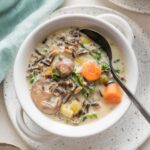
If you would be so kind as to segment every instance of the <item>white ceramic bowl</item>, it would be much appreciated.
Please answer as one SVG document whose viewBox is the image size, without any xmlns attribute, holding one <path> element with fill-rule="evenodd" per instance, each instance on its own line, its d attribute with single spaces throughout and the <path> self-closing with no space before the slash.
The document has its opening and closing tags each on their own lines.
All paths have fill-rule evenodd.
<svg viewBox="0 0 150 150">
<path fill-rule="evenodd" d="M 31 52 L 36 46 L 40 42 L 52 32 L 61 28 L 67 27 L 74 26 L 85 28 L 89 28 L 93 29 L 98 32 L 104 33 L 106 35 L 110 37 L 115 41 L 122 51 L 122 55 L 124 56 L 125 60 L 126 69 L 127 75 L 127 81 L 126 85 L 133 93 L 135 92 L 138 78 L 138 70 L 136 58 L 132 48 L 130 44 L 127 39 L 123 35 L 123 34 L 112 25 L 106 21 L 87 15 L 66 15 L 57 17 L 46 22 L 42 24 L 33 31 L 26 39 L 23 43 L 20 49 L 16 58 L 14 69 L 14 82 L 17 95 L 20 103 L 23 109 L 32 120 L 43 129 L 49 132 L 49 133 L 53 133 L 59 135 L 69 137 L 82 137 L 92 135 L 103 131 L 109 128 L 120 119 L 130 106 L 130 101 L 126 95 L 124 94 L 122 102 L 109 114 L 105 117 L 99 120 L 92 123 L 87 124 L 78 126 L 73 126 L 54 121 L 52 120 L 42 113 L 39 110 L 32 101 L 28 87 L 26 79 L 26 70 Z"/>
</svg>

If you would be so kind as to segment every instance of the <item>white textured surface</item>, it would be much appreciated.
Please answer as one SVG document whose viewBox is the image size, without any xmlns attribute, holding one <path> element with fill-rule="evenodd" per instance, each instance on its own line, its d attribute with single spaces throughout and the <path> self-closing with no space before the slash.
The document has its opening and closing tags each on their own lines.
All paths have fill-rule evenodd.
<svg viewBox="0 0 150 150">
<path fill-rule="evenodd" d="M 129 10 L 138 12 L 142 13 L 146 13 L 150 14 L 150 1 L 148 0 L 109 0 L 112 2 L 117 5 L 121 7 Z"/>
<path fill-rule="evenodd" d="M 10 143 L 15 144 L 21 147 L 23 150 L 28 149 L 26 145 L 20 138 L 17 134 L 8 118 L 8 116 L 5 109 L 4 104 L 2 92 L 2 86 L 1 84 L 0 99 L 0 134 L 0 142 L 6 142 Z M 66 6 L 74 4 L 76 5 L 85 4 L 90 4 L 105 5 L 120 11 L 124 13 L 128 16 L 130 17 L 136 22 L 143 28 L 144 28 L 144 31 L 150 35 L 150 27 L 149 29 L 150 24 L 150 20 L 149 18 L 150 16 L 146 15 L 138 14 L 126 11 L 127 10 L 122 10 L 122 9 L 115 6 L 109 3 L 105 0 L 66 0 L 66 3 L 64 5 Z M 138 149 L 145 150 L 149 150 L 150 144 L 150 140 L 149 140 L 140 148 Z"/>
</svg>

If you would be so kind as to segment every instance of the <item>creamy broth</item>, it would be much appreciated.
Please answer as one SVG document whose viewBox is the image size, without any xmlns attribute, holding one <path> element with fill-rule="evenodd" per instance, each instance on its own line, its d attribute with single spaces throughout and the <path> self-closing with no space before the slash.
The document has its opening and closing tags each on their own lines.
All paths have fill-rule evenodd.
<svg viewBox="0 0 150 150">
<path fill-rule="evenodd" d="M 29 60 L 29 64 L 27 70 L 27 80 L 29 83 L 29 89 L 31 93 L 31 96 L 35 104 L 38 108 L 42 112 L 49 117 L 54 120 L 73 125 L 78 125 L 87 123 L 95 121 L 105 116 L 113 110 L 120 102 L 122 98 L 122 92 L 120 88 L 114 80 L 110 72 L 108 61 L 106 54 L 102 48 L 81 32 L 78 28 L 71 27 L 69 28 L 62 29 L 49 35 L 43 42 L 39 43 L 35 49 L 32 53 Z M 107 38 L 111 46 L 113 55 L 113 65 L 118 75 L 125 83 L 125 72 L 124 59 L 118 46 L 111 40 Z"/>
</svg>

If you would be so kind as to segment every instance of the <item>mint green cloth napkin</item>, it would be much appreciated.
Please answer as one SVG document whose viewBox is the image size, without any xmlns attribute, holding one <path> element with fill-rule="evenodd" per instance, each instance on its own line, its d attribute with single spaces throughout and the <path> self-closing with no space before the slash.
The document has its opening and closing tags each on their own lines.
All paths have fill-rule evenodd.
<svg viewBox="0 0 150 150">
<path fill-rule="evenodd" d="M 0 83 L 5 77 L 5 76 L 13 64 L 15 57 L 20 46 L 28 34 L 37 26 L 51 13 L 63 3 L 63 0 L 1 0 L 0 3 Z M 11 2 L 14 1 L 14 3 Z"/>
</svg>

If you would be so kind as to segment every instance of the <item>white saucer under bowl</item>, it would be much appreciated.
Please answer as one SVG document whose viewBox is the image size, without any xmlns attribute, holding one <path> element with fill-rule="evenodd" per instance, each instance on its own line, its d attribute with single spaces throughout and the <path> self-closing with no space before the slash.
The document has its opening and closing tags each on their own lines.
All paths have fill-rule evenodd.
<svg viewBox="0 0 150 150">
<path fill-rule="evenodd" d="M 119 6 L 128 10 L 134 11 L 137 12 L 142 13 L 146 14 L 144 13 L 150 14 L 150 0 L 108 0 L 111 2 Z"/>
<path fill-rule="evenodd" d="M 143 117 L 135 107 L 131 105 L 128 111 L 113 127 L 106 131 L 100 134 L 86 138 L 75 139 L 63 138 L 58 138 L 52 142 L 39 143 L 38 141 L 34 141 L 23 134 L 23 132 L 19 129 L 17 125 L 16 118 L 17 111 L 20 106 L 15 93 L 12 75 L 12 72 L 10 72 L 7 77 L 4 83 L 4 91 L 5 103 L 8 114 L 14 126 L 19 134 L 24 140 L 32 149 L 41 150 L 78 150 L 100 150 L 98 149 L 105 150 L 125 150 L 129 149 L 130 150 L 137 149 L 150 135 L 150 128 L 149 124 L 145 121 Z M 150 70 L 149 68 L 150 64 L 150 42 L 149 44 L 150 39 L 146 35 L 141 28 L 140 28 L 131 20 L 125 16 L 113 10 L 104 7 L 88 6 L 77 6 L 75 7 L 71 7 L 60 9 L 51 15 L 50 18 L 63 14 L 81 13 L 93 15 L 95 16 L 104 13 L 112 13 L 117 14 L 124 18 L 130 24 L 134 34 L 134 40 L 133 45 L 138 62 L 139 70 L 140 75 L 139 78 L 136 95 L 148 111 L 150 108 L 150 101 L 148 101 L 150 96 L 150 82 L 149 78 Z M 28 127 L 38 133 L 42 135 L 42 130 L 38 127 L 25 115 L 25 121 Z"/>
</svg>

